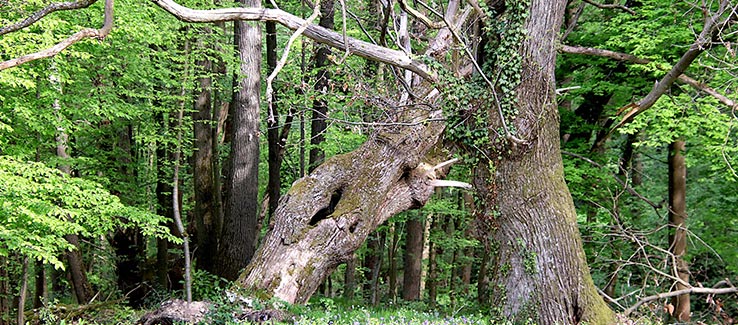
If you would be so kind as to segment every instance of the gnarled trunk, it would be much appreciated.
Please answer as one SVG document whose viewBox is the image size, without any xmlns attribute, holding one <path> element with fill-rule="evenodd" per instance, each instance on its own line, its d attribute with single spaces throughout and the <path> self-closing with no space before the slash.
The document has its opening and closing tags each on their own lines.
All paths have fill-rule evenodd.
<svg viewBox="0 0 738 325">
<path fill-rule="evenodd" d="M 251 263 L 237 281 L 237 285 L 246 289 L 247 293 L 261 295 L 265 298 L 275 297 L 291 303 L 303 303 L 313 294 L 322 280 L 341 263 L 347 262 L 373 230 L 391 216 L 401 211 L 422 206 L 433 192 L 432 180 L 442 172 L 433 169 L 426 157 L 436 144 L 443 129 L 443 123 L 430 122 L 407 127 L 388 127 L 374 135 L 358 149 L 352 152 L 330 158 L 309 175 L 297 181 L 281 199 L 269 231 Z M 426 119 L 428 115 L 416 117 L 418 121 Z"/>
</svg>

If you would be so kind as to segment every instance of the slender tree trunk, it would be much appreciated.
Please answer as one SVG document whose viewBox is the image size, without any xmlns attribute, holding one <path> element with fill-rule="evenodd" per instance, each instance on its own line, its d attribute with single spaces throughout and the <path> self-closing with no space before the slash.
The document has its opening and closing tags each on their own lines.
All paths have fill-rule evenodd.
<svg viewBox="0 0 738 325">
<path fill-rule="evenodd" d="M 397 262 L 397 252 L 399 243 L 399 239 L 400 231 L 397 227 L 397 223 L 394 221 L 390 229 L 391 233 L 392 233 L 391 240 L 388 251 L 389 267 L 388 273 L 389 291 L 389 298 L 391 302 L 396 303 L 398 278 L 397 277 L 398 273 Z"/>
<path fill-rule="evenodd" d="M 633 186 L 639 186 L 642 182 L 642 164 L 640 161 L 638 153 L 635 147 L 636 142 L 638 142 L 640 137 L 641 137 L 640 132 L 632 134 L 629 134 L 624 145 L 620 166 L 619 174 L 630 179 Z"/>
<path fill-rule="evenodd" d="M 346 263 L 346 268 L 344 280 L 344 298 L 350 301 L 354 299 L 355 290 L 356 286 L 356 279 L 355 275 L 356 267 L 357 260 L 355 256 L 352 256 Z"/>
<path fill-rule="evenodd" d="M 669 243 L 670 251 L 674 256 L 675 265 L 672 264 L 676 276 L 680 279 L 687 283 L 689 282 L 689 272 L 688 265 L 684 258 L 687 246 L 686 227 L 685 223 L 687 218 L 686 209 L 686 168 L 685 159 L 683 153 L 685 149 L 685 140 L 676 140 L 669 145 L 669 155 L 668 159 L 669 173 Z M 684 294 L 672 298 L 672 302 L 674 309 L 672 316 L 677 322 L 688 322 L 690 319 L 690 294 Z M 681 283 L 677 283 L 673 290 L 680 290 L 689 288 Z"/>
<path fill-rule="evenodd" d="M 7 325 L 12 324 L 12 312 L 13 308 L 12 304 L 13 298 L 13 285 L 11 285 L 10 258 L 0 255 L 0 325 Z"/>
<path fill-rule="evenodd" d="M 409 217 L 406 223 L 406 241 L 404 263 L 404 272 L 402 298 L 409 301 L 420 299 L 420 287 L 422 267 L 423 235 L 423 224 L 417 215 Z"/>
<path fill-rule="evenodd" d="M 43 304 L 48 298 L 46 267 L 42 261 L 36 261 L 35 264 L 36 277 L 35 282 L 34 299 L 33 308 L 42 308 Z"/>
<path fill-rule="evenodd" d="M 80 251 L 79 240 L 77 234 L 70 234 L 63 236 L 67 241 L 75 247 L 66 253 L 71 281 L 72 286 L 76 299 L 79 304 L 85 304 L 90 301 L 93 295 L 92 287 L 87 278 L 83 259 Z M 56 138 L 56 154 L 63 161 L 71 158 L 67 152 L 68 136 L 65 130 L 61 126 Z M 52 74 L 49 81 L 61 96 L 61 87 L 58 79 L 56 75 L 56 68 L 52 66 Z M 53 102 L 53 108 L 58 120 L 61 120 L 61 109 L 59 100 L 57 97 Z M 71 175 L 71 168 L 63 162 L 58 168 L 66 174 Z"/>
<path fill-rule="evenodd" d="M 27 295 L 29 261 L 28 257 L 24 257 L 22 265 L 22 281 L 20 290 L 18 298 L 17 321 L 17 325 L 25 325 L 25 317 L 24 313 Z"/>
<path fill-rule="evenodd" d="M 280 177 L 281 163 L 281 158 L 280 156 L 281 148 L 284 144 L 280 136 L 279 125 L 279 109 L 277 103 L 277 93 L 276 88 L 271 99 L 272 104 L 269 108 L 267 123 L 268 151 L 268 161 L 269 175 L 267 189 L 267 194 L 269 198 L 269 206 L 268 211 L 270 218 L 276 209 L 281 193 L 281 181 Z M 269 20 L 266 24 L 266 54 L 268 69 L 268 73 L 272 73 L 276 67 L 277 63 L 277 46 L 276 23 Z M 267 7 L 272 8 L 272 2 L 268 2 Z"/>
<path fill-rule="evenodd" d="M 79 239 L 77 235 L 65 235 L 64 238 L 76 248 L 71 251 L 67 252 L 68 268 L 68 272 L 69 272 L 75 297 L 79 304 L 86 304 L 92 299 L 93 291 L 86 275 L 86 268 L 85 268 L 81 253 L 79 250 Z"/>
<path fill-rule="evenodd" d="M 157 143 L 156 153 L 157 183 L 156 189 L 157 205 L 157 214 L 167 217 L 171 220 L 173 219 L 173 206 L 171 192 L 172 194 L 171 178 L 168 169 L 169 164 L 167 163 L 172 161 L 167 145 L 164 141 Z M 156 242 L 157 246 L 156 270 L 157 282 L 162 289 L 171 289 L 169 275 L 169 241 L 159 237 Z M 161 134 L 162 138 L 168 137 L 168 130 L 171 128 L 167 122 L 166 113 L 163 113 L 157 116 L 160 128 L 165 134 Z M 175 228 L 172 221 L 167 223 L 170 230 Z"/>
<path fill-rule="evenodd" d="M 231 152 L 226 169 L 226 176 L 224 194 L 224 218 L 223 229 L 216 266 L 216 274 L 230 280 L 236 279 L 243 268 L 247 266 L 254 253 L 259 230 L 258 219 L 258 175 L 259 153 L 259 134 L 261 43 L 261 33 L 259 23 L 252 22 L 236 21 L 234 37 L 240 58 L 240 72 L 237 78 L 238 90 L 234 94 L 231 106 L 232 127 L 230 128 Z M 260 7 L 260 0 L 241 0 L 241 5 L 249 7 Z"/>
<path fill-rule="evenodd" d="M 371 271 L 371 288 L 370 301 L 372 306 L 378 306 L 381 300 L 379 294 L 380 293 L 379 286 L 379 282 L 383 261 L 383 254 L 385 247 L 386 235 L 388 234 L 383 230 L 378 231 L 377 249 L 377 253 L 374 267 Z"/>
<path fill-rule="evenodd" d="M 311 136 L 310 140 L 311 148 L 309 154 L 309 170 L 310 172 L 325 160 L 325 152 L 319 147 L 325 140 L 326 122 L 328 105 L 326 100 L 319 97 L 329 93 L 330 75 L 327 68 L 329 62 L 328 57 L 332 51 L 327 46 L 319 45 L 316 52 L 315 61 L 316 81 L 315 85 L 316 97 L 313 103 L 313 108 L 311 122 Z M 332 30 L 334 27 L 334 0 L 326 0 L 321 2 L 321 15 L 319 25 L 324 28 Z"/>
<path fill-rule="evenodd" d="M 380 250 L 379 232 L 375 232 L 368 236 L 366 243 L 366 252 L 364 257 L 363 266 L 364 270 L 366 270 L 364 283 L 362 292 L 365 300 L 370 303 L 372 302 L 373 292 L 375 291 L 373 286 L 375 282 L 373 276 L 378 266 L 380 259 L 379 257 L 381 253 Z"/>
<path fill-rule="evenodd" d="M 439 247 L 431 240 L 429 240 L 430 244 L 429 243 L 428 272 L 429 274 L 427 280 L 428 299 L 430 307 L 435 307 L 437 303 L 438 287 L 438 282 L 439 274 L 438 270 L 437 257 L 439 254 Z M 438 218 L 432 218 L 430 229 L 431 229 L 431 234 L 435 231 L 438 225 Z"/>
<path fill-rule="evenodd" d="M 493 271 L 492 306 L 500 306 L 504 316 L 514 321 L 529 318 L 540 324 L 572 323 L 610 324 L 615 316 L 597 293 L 587 265 L 577 224 L 574 204 L 564 179 L 559 140 L 559 121 L 555 98 L 554 70 L 556 55 L 555 44 L 567 1 L 532 0 L 524 28 L 527 32 L 522 42 L 521 53 L 523 78 L 516 90 L 517 102 L 517 113 L 511 122 L 517 131 L 517 137 L 526 141 L 522 144 L 513 144 L 510 140 L 500 160 L 495 161 L 494 184 L 498 194 L 486 205 L 499 207 L 496 214 L 490 209 L 485 217 L 495 225 L 492 237 L 497 244 Z M 490 110 L 490 116 L 498 116 L 495 110 Z"/>
<path fill-rule="evenodd" d="M 173 163 L 174 161 L 173 178 L 172 201 L 173 213 L 175 224 L 183 240 L 183 250 L 185 267 L 184 272 L 186 302 L 192 302 L 192 294 L 191 289 L 192 285 L 191 274 L 191 257 L 189 245 L 189 235 L 185 230 L 183 224 L 180 211 L 181 203 L 180 205 L 179 185 L 180 181 L 179 176 L 182 135 L 181 129 L 184 112 L 184 100 L 177 114 L 176 127 L 176 140 Z M 183 98 L 187 90 L 183 86 L 181 95 Z M 189 52 L 189 42 L 185 47 L 185 51 Z"/>
</svg>

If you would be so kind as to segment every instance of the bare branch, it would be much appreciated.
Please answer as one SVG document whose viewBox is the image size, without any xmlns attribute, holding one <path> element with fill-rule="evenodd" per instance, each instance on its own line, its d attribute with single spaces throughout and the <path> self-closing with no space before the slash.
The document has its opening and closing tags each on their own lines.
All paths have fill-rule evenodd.
<svg viewBox="0 0 738 325">
<path fill-rule="evenodd" d="M 603 4 L 597 3 L 591 0 L 582 0 L 585 2 L 598 8 L 603 9 L 618 9 L 626 12 L 632 15 L 636 15 L 637 13 L 631 9 L 623 5 L 617 4 Z"/>
<path fill-rule="evenodd" d="M 639 307 L 643 304 L 651 301 L 661 299 L 668 298 L 685 294 L 721 294 L 738 293 L 738 288 L 734 287 L 724 288 L 720 289 L 712 288 L 707 288 L 691 287 L 693 288 L 684 289 L 670 292 L 666 293 L 661 293 L 642 298 L 642 299 L 624 311 L 624 315 L 628 316 Z"/>
<path fill-rule="evenodd" d="M 569 16 L 568 21 L 566 25 L 566 29 L 562 35 L 561 38 L 562 41 L 566 39 L 576 26 L 586 4 L 582 3 L 578 6 L 578 7 L 576 11 Z"/>
<path fill-rule="evenodd" d="M 573 46 L 562 44 L 561 48 L 562 52 L 572 54 L 576 54 L 597 56 L 604 57 L 627 62 L 639 64 L 646 64 L 652 62 L 652 61 L 645 59 L 640 58 L 636 56 L 630 54 L 618 52 L 602 49 L 583 47 L 577 46 Z"/>
<path fill-rule="evenodd" d="M 304 31 L 304 35 L 318 42 L 337 48 L 344 48 L 347 41 L 350 52 L 359 56 L 410 70 L 427 80 L 436 81 L 438 76 L 421 61 L 412 58 L 400 51 L 390 49 L 352 38 L 345 39 L 343 35 L 311 23 Z M 292 30 L 296 30 L 304 24 L 305 20 L 284 11 L 276 9 L 258 8 L 230 8 L 207 10 L 196 10 L 182 6 L 171 0 L 150 0 L 182 21 L 199 23 L 241 20 L 258 21 L 275 21 Z"/>
<path fill-rule="evenodd" d="M 53 3 L 36 12 L 29 17 L 22 21 L 17 23 L 0 28 L 0 35 L 4 35 L 27 27 L 35 23 L 47 15 L 54 12 L 59 11 L 80 9 L 88 7 L 98 0 L 79 0 L 81 1 L 73 2 Z"/>
<path fill-rule="evenodd" d="M 561 49 L 564 53 L 588 55 L 604 57 L 626 62 L 638 64 L 648 64 L 652 62 L 651 60 L 641 58 L 630 54 L 601 49 L 566 45 L 562 45 Z M 691 86 L 696 89 L 704 92 L 718 100 L 719 102 L 732 109 L 738 108 L 738 103 L 718 92 L 712 88 L 682 73 L 682 74 L 677 77 L 677 80 Z M 661 64 L 657 64 L 656 67 L 663 70 L 668 69 Z"/>
<path fill-rule="evenodd" d="M 397 0 L 400 5 L 401 9 L 420 21 L 429 28 L 434 29 L 438 29 L 442 28 L 447 25 L 442 22 L 435 22 L 430 19 L 422 13 L 415 9 L 410 6 L 407 2 L 407 0 Z"/>
<path fill-rule="evenodd" d="M 104 24 L 99 30 L 91 29 L 84 29 L 74 34 L 50 48 L 37 52 L 6 61 L 0 63 L 0 71 L 10 68 L 35 60 L 54 56 L 73 44 L 85 38 L 92 38 L 103 39 L 109 34 L 113 26 L 113 0 L 105 0 L 104 19 Z"/>
</svg>

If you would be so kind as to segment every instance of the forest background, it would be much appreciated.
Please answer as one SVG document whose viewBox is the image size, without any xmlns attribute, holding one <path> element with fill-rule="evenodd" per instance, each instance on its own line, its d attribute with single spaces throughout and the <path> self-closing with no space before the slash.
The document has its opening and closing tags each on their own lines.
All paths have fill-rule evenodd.
<svg viewBox="0 0 738 325">
<path fill-rule="evenodd" d="M 226 288 L 261 288 L 266 306 L 279 299 L 308 304 L 327 312 L 388 305 L 503 321 L 544 323 L 561 315 L 508 301 L 515 281 L 502 281 L 518 269 L 537 286 L 543 286 L 548 250 L 538 246 L 545 231 L 500 242 L 497 229 L 507 213 L 492 206 L 505 185 L 490 180 L 537 135 L 525 133 L 526 124 L 513 125 L 524 112 L 517 96 L 526 87 L 526 57 L 517 55 L 536 34 L 526 24 L 535 21 L 537 1 L 442 2 L 330 1 L 277 1 L 280 10 L 292 13 L 298 24 L 219 21 L 195 24 L 176 19 L 161 3 L 117 0 L 113 28 L 102 11 L 113 3 L 82 0 L 62 9 L 42 0 L 0 2 L 0 191 L 0 325 L 23 320 L 71 318 L 114 306 L 115 316 L 96 314 L 87 319 L 134 321 L 138 313 L 174 296 L 220 302 Z M 565 235 L 583 249 L 598 295 L 615 312 L 637 319 L 733 323 L 738 321 L 738 301 L 733 284 L 738 273 L 738 224 L 736 106 L 736 5 L 728 1 L 571 1 L 559 6 L 563 20 L 556 34 L 555 99 L 562 164 L 581 237 Z M 318 177 L 351 152 L 365 152 L 365 161 L 383 161 L 410 180 L 419 167 L 394 164 L 392 156 L 369 157 L 368 142 L 421 146 L 420 158 L 438 167 L 427 195 L 389 213 L 378 207 L 373 226 L 344 225 L 367 233 L 336 245 L 349 246 L 292 297 L 249 281 L 247 265 L 269 246 L 267 232 L 279 232 L 281 197 L 297 198 L 308 174 Z M 352 186 L 344 185 L 317 193 L 315 207 L 305 200 L 306 227 L 313 229 L 344 211 Z M 376 58 L 349 45 L 348 36 L 398 52 L 412 61 Z M 60 54 L 40 60 L 12 61 L 82 34 L 89 26 L 106 26 L 81 36 Z M 355 160 L 344 176 L 363 189 L 384 181 Z M 330 48 L 302 19 L 338 33 Z M 190 8 L 232 7 L 232 2 L 181 1 Z M 55 10 L 26 26 L 15 25 L 45 8 Z M 353 205 L 373 205 L 376 198 L 369 189 Z M 568 322 L 597 319 L 570 309 Z M 191 292 L 183 292 L 190 263 L 186 253 L 192 253 Z M 441 35 L 446 35 L 447 47 L 429 56 Z M 406 144 L 405 131 L 430 138 Z M 337 177 L 319 179 L 327 184 L 349 182 Z M 435 87 L 439 100 L 427 100 Z M 439 116 L 422 106 L 442 109 Z M 242 3 L 255 8 L 259 1 Z"/>
</svg>

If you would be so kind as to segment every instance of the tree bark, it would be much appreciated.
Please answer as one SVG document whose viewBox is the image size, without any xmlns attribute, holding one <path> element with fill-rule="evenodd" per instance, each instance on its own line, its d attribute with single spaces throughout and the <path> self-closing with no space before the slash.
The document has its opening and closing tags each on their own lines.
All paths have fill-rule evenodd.
<svg viewBox="0 0 738 325">
<path fill-rule="evenodd" d="M 234 40 L 240 56 L 240 73 L 237 77 L 238 90 L 234 93 L 231 107 L 232 126 L 230 130 L 231 150 L 226 169 L 226 177 L 224 193 L 224 214 L 223 229 L 216 266 L 216 274 L 230 280 L 236 279 L 241 271 L 247 266 L 254 253 L 259 230 L 258 219 L 258 185 L 260 93 L 261 37 L 260 25 L 252 22 L 238 21 L 235 24 Z M 242 5 L 248 7 L 260 7 L 260 0 L 240 0 Z"/>
<path fill-rule="evenodd" d="M 439 254 L 440 249 L 434 242 L 429 240 L 428 274 L 427 282 L 426 286 L 428 293 L 428 298 L 429 306 L 433 308 L 437 305 L 438 283 L 439 276 L 437 258 Z M 430 229 L 432 234 L 438 227 L 438 218 L 432 218 Z"/>
<path fill-rule="evenodd" d="M 7 325 L 12 324 L 12 312 L 13 308 L 12 304 L 13 300 L 13 295 L 10 274 L 11 276 L 10 267 L 11 258 L 4 256 L 0 256 L 0 325 Z"/>
<path fill-rule="evenodd" d="M 93 295 L 93 291 L 86 275 L 86 269 L 81 255 L 78 235 L 73 234 L 63 236 L 67 241 L 75 247 L 75 249 L 66 253 L 68 262 L 69 272 L 71 279 L 72 288 L 76 299 L 79 304 L 85 304 L 89 302 Z"/>
<path fill-rule="evenodd" d="M 268 297 L 276 297 L 291 303 L 303 303 L 309 298 L 323 278 L 341 263 L 346 262 L 376 227 L 391 216 L 401 211 L 422 206 L 434 189 L 429 180 L 440 176 L 441 172 L 434 170 L 422 160 L 436 144 L 443 128 L 443 123 L 430 122 L 425 126 L 420 124 L 404 127 L 390 126 L 382 128 L 358 149 L 350 153 L 332 157 L 309 175 L 297 181 L 281 200 L 267 234 L 253 261 L 237 281 L 237 285 L 253 292 L 261 292 Z M 429 115 L 419 115 L 416 119 L 425 120 Z"/>
<path fill-rule="evenodd" d="M 272 104 L 269 108 L 267 123 L 268 153 L 268 177 L 267 194 L 269 198 L 269 202 L 268 215 L 271 217 L 276 209 L 281 193 L 281 180 L 280 176 L 281 162 L 281 149 L 285 144 L 279 132 L 279 109 L 277 105 L 277 91 L 275 91 L 271 97 Z M 276 22 L 266 22 L 266 54 L 268 69 L 268 73 L 272 73 L 277 65 L 277 45 Z M 271 7 L 272 3 L 268 1 L 268 6 Z"/>
<path fill-rule="evenodd" d="M 689 283 L 689 271 L 687 262 L 683 259 L 686 253 L 687 241 L 685 223 L 687 218 L 686 209 L 686 168 L 685 159 L 683 152 L 685 149 L 685 141 L 680 139 L 673 142 L 669 145 L 668 170 L 669 170 L 669 243 L 670 251 L 673 255 L 673 262 L 671 265 L 676 276 L 685 282 Z M 673 297 L 671 302 L 674 306 L 674 310 L 671 316 L 678 322 L 688 322 L 690 319 L 690 296 L 688 293 Z M 674 287 L 674 291 L 689 289 L 679 281 Z"/>
<path fill-rule="evenodd" d="M 374 255 L 371 256 L 372 262 L 372 266 L 369 271 L 368 296 L 368 300 L 372 306 L 378 306 L 380 301 L 379 296 L 379 281 L 383 260 L 383 256 L 386 238 L 386 231 L 382 230 L 374 232 L 376 237 L 369 241 L 374 243 L 371 245 L 374 249 Z"/>
<path fill-rule="evenodd" d="M 212 119 L 212 80 L 210 75 L 213 71 L 213 65 L 210 59 L 205 56 L 200 60 L 196 60 L 195 64 L 199 77 L 197 81 L 196 97 L 194 103 L 194 109 L 192 113 L 194 133 L 194 142 L 195 148 L 193 160 L 194 195 L 195 203 L 194 215 L 196 231 L 195 233 L 197 249 L 195 250 L 199 268 L 210 272 L 214 272 L 214 259 L 217 255 L 219 234 L 217 225 L 219 216 L 215 212 L 215 194 L 219 189 L 215 189 L 213 154 L 214 144 Z M 208 26 L 200 29 L 202 34 L 209 35 L 213 33 Z M 206 47 L 201 37 L 197 42 L 199 48 Z"/>
<path fill-rule="evenodd" d="M 63 237 L 75 248 L 66 253 L 69 268 L 68 271 L 70 275 L 72 288 L 76 299 L 79 304 L 85 304 L 89 302 L 93 295 L 93 291 L 86 275 L 86 270 L 80 249 L 78 234 L 68 234 Z M 70 157 L 67 151 L 68 136 L 63 127 L 59 127 L 59 132 L 56 138 L 56 155 L 63 161 L 68 160 Z M 50 82 L 55 89 L 61 96 L 62 91 L 57 74 L 56 66 L 52 64 L 51 71 Z M 61 109 L 59 99 L 55 98 L 52 105 L 58 120 L 61 120 Z M 71 167 L 63 162 L 58 168 L 65 174 L 71 175 Z"/>
<path fill-rule="evenodd" d="M 396 302 L 397 292 L 397 286 L 398 282 L 397 275 L 397 250 L 399 242 L 399 228 L 398 230 L 396 221 L 390 228 L 392 234 L 390 243 L 388 249 L 389 270 L 388 271 L 389 295 L 388 293 L 389 298 L 392 303 Z"/>
<path fill-rule="evenodd" d="M 325 134 L 327 126 L 326 120 L 328 112 L 328 104 L 324 96 L 329 93 L 330 73 L 326 70 L 329 62 L 328 57 L 331 53 L 330 48 L 324 45 L 319 45 L 316 52 L 314 69 L 316 73 L 316 80 L 314 88 L 316 92 L 316 98 L 313 102 L 313 106 L 311 122 L 311 136 L 310 141 L 311 147 L 309 153 L 309 171 L 311 172 L 326 159 L 324 151 L 320 146 L 325 140 Z M 334 28 L 334 0 L 330 0 L 321 2 L 321 14 L 319 26 L 331 30 Z"/>
<path fill-rule="evenodd" d="M 497 194 L 487 207 L 498 206 L 498 217 L 490 211 L 485 215 L 495 226 L 492 235 L 497 247 L 494 258 L 493 283 L 492 306 L 502 306 L 502 314 L 513 320 L 523 320 L 529 317 L 541 324 L 588 322 L 592 324 L 611 324 L 614 315 L 598 294 L 588 269 L 577 225 L 575 207 L 564 179 L 559 140 L 559 122 L 555 96 L 554 72 L 556 55 L 555 43 L 567 1 L 532 0 L 525 27 L 528 32 L 522 44 L 522 81 L 516 90 L 518 112 L 513 121 L 519 138 L 528 140 L 525 144 L 510 145 L 495 164 L 494 178 Z"/>
<path fill-rule="evenodd" d="M 18 299 L 17 320 L 17 324 L 21 325 L 25 324 L 25 315 L 24 313 L 27 295 L 28 280 L 29 258 L 25 257 L 22 263 L 22 280 L 21 287 L 19 293 Z"/>
<path fill-rule="evenodd" d="M 346 268 L 344 276 L 344 295 L 343 293 L 344 298 L 350 301 L 354 299 L 355 290 L 356 286 L 356 279 L 355 275 L 356 265 L 357 260 L 355 256 L 352 256 L 346 263 Z"/>
<path fill-rule="evenodd" d="M 47 281 L 46 270 L 45 266 L 42 261 L 36 261 L 35 264 L 36 277 L 35 282 L 33 309 L 42 307 L 44 302 L 48 299 Z"/>
<path fill-rule="evenodd" d="M 419 300 L 420 296 L 422 263 L 423 239 L 423 224 L 418 215 L 414 215 L 409 217 L 406 223 L 406 242 L 404 264 L 404 271 L 402 297 L 406 301 Z"/>
</svg>

